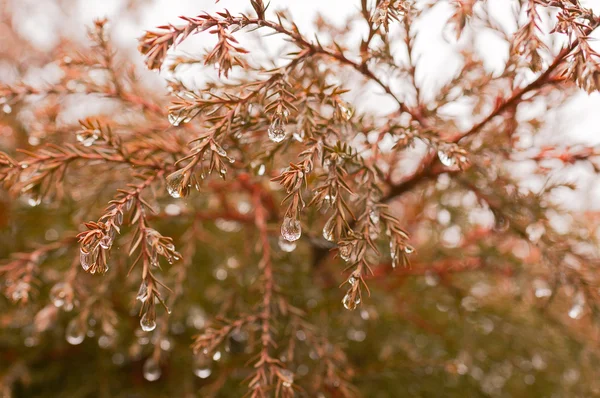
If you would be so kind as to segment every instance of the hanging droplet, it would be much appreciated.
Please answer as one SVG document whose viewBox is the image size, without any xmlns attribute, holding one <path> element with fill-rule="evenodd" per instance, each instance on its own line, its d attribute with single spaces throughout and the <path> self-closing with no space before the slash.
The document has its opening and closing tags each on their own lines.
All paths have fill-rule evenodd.
<svg viewBox="0 0 600 398">
<path fill-rule="evenodd" d="M 406 245 L 404 249 L 404 251 L 406 254 L 410 254 L 414 252 L 414 248 L 412 246 L 408 245 Z"/>
<path fill-rule="evenodd" d="M 266 168 L 264 164 L 260 164 L 257 170 L 257 175 L 262 176 L 265 174 Z"/>
<path fill-rule="evenodd" d="M 333 215 L 327 222 L 324 227 L 322 233 L 324 238 L 329 241 L 333 241 L 335 240 L 334 233 L 336 225 L 336 219 L 337 219 L 336 215 Z"/>
<path fill-rule="evenodd" d="M 147 281 L 143 280 L 140 286 L 137 294 L 136 299 L 142 302 L 142 303 L 146 301 L 148 297 L 148 287 L 146 282 Z"/>
<path fill-rule="evenodd" d="M 356 304 L 357 306 L 356 300 L 352 300 L 351 294 L 349 293 L 347 293 L 344 297 L 342 301 L 344 308 L 346 308 L 348 310 L 352 310 L 356 309 Z M 359 298 L 358 301 L 359 302 L 360 302 Z"/>
<path fill-rule="evenodd" d="M 146 360 L 143 366 L 143 375 L 146 380 L 151 381 L 155 381 L 159 379 L 162 373 L 158 362 L 152 357 L 151 357 Z"/>
<path fill-rule="evenodd" d="M 49 293 L 50 300 L 55 307 L 59 308 L 64 305 L 67 298 L 70 287 L 69 285 L 63 282 L 59 282 L 52 287 Z"/>
<path fill-rule="evenodd" d="M 369 213 L 369 218 L 371 222 L 374 226 L 378 226 L 380 219 L 380 215 L 379 210 L 375 208 L 376 209 L 372 209 Z"/>
<path fill-rule="evenodd" d="M 352 117 L 355 111 L 354 107 L 350 104 L 339 99 L 338 104 L 338 105 L 341 115 L 342 116 L 344 120 L 349 121 Z"/>
<path fill-rule="evenodd" d="M 283 141 L 286 137 L 286 132 L 283 121 L 283 117 L 276 115 L 268 129 L 268 136 L 270 140 L 276 143 Z"/>
<path fill-rule="evenodd" d="M 352 286 L 354 286 L 356 284 L 357 280 L 354 276 L 350 276 L 348 280 L 348 283 Z"/>
<path fill-rule="evenodd" d="M 82 130 L 77 133 L 76 136 L 77 141 L 81 143 L 83 146 L 88 147 L 94 144 L 95 141 L 100 137 L 101 133 L 99 130 L 95 129 L 96 130 Z"/>
<path fill-rule="evenodd" d="M 294 218 L 289 217 L 285 217 L 281 227 L 281 234 L 283 238 L 290 242 L 293 242 L 299 239 L 301 235 L 301 226 L 300 221 Z"/>
<path fill-rule="evenodd" d="M 76 317 L 75 319 L 71 320 L 67 326 L 65 336 L 68 343 L 73 345 L 77 345 L 82 343 L 85 338 L 86 331 L 84 323 L 79 321 Z"/>
<path fill-rule="evenodd" d="M 536 279 L 533 281 L 534 293 L 537 298 L 543 298 L 550 297 L 552 294 L 552 290 L 550 286 L 545 280 L 541 279 Z"/>
<path fill-rule="evenodd" d="M 41 203 L 42 199 L 41 195 L 33 194 L 29 195 L 28 194 L 27 201 L 28 205 L 32 207 L 36 207 L 37 206 Z"/>
<path fill-rule="evenodd" d="M 211 368 L 212 366 L 210 358 L 206 355 L 202 353 L 199 354 L 194 357 L 194 366 L 193 371 L 196 376 L 202 379 L 206 379 L 210 376 L 212 372 Z"/>
<path fill-rule="evenodd" d="M 295 250 L 296 248 L 296 244 L 295 242 L 291 242 L 283 238 L 283 236 L 279 236 L 278 244 L 281 250 L 285 252 L 291 252 Z"/>
<path fill-rule="evenodd" d="M 350 260 L 352 252 L 352 245 L 349 244 L 340 246 L 338 250 L 340 258 L 346 262 Z"/>
<path fill-rule="evenodd" d="M 170 174 L 166 179 L 166 184 L 167 190 L 170 196 L 174 198 L 181 198 L 187 196 L 189 192 L 189 188 L 187 182 L 186 173 L 184 169 L 180 169 Z"/>
<path fill-rule="evenodd" d="M 287 369 L 283 369 L 279 371 L 279 376 L 282 382 L 283 387 L 290 388 L 292 385 L 294 381 L 294 373 Z"/>
<path fill-rule="evenodd" d="M 167 118 L 170 124 L 175 127 L 179 126 L 182 122 L 185 123 L 190 122 L 191 118 L 186 116 L 185 112 L 181 111 L 170 111 Z"/>
<path fill-rule="evenodd" d="M 573 302 L 573 304 L 568 313 L 568 316 L 573 319 L 579 319 L 583 316 L 585 303 L 585 298 L 583 294 L 583 292 L 579 291 L 575 296 Z"/>
<path fill-rule="evenodd" d="M 219 168 L 219 173 L 222 179 L 225 179 L 226 177 L 227 171 L 225 167 L 223 166 Z"/>
<path fill-rule="evenodd" d="M 293 133 L 293 137 L 296 141 L 301 142 L 303 142 L 305 138 L 305 134 L 304 130 L 300 129 Z"/>
<path fill-rule="evenodd" d="M 80 261 L 82 268 L 86 271 L 90 270 L 91 266 L 95 263 L 97 255 L 97 249 L 93 249 L 90 251 L 86 250 L 87 249 L 82 246 L 80 249 Z"/>
<path fill-rule="evenodd" d="M 144 313 L 144 314 L 140 320 L 140 325 L 142 330 L 146 332 L 148 332 L 153 331 L 156 327 L 155 312 L 151 309 Z"/>
<path fill-rule="evenodd" d="M 219 361 L 221 359 L 222 355 L 220 351 L 217 351 L 213 354 L 212 359 L 215 361 Z"/>
<path fill-rule="evenodd" d="M 440 161 L 444 166 L 449 167 L 453 167 L 455 164 L 455 160 L 451 155 L 450 157 L 447 153 L 440 149 L 437 153 Z"/>
<path fill-rule="evenodd" d="M 108 233 L 101 238 L 99 242 L 100 246 L 101 247 L 106 250 L 110 249 L 110 248 L 112 245 L 112 238 Z"/>
</svg>

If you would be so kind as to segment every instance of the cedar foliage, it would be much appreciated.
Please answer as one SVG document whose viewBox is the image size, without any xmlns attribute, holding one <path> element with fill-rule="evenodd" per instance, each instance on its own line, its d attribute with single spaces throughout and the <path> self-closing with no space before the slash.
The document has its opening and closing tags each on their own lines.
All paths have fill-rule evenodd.
<svg viewBox="0 0 600 398">
<path fill-rule="evenodd" d="M 250 0 L 250 12 L 204 13 L 146 31 L 138 41 L 146 66 L 166 77 L 169 94 L 147 83 L 150 78 L 112 44 L 108 21 L 99 19 L 90 27 L 88 47 L 66 39 L 50 54 L 37 54 L 18 34 L 5 7 L 2 41 L 21 51 L 6 52 L 4 61 L 16 67 L 19 78 L 0 87 L 2 141 L 0 145 L 1 216 L 0 383 L 3 396 L 217 397 L 496 396 L 591 396 L 599 393 L 598 368 L 598 250 L 595 213 L 566 210 L 559 193 L 579 188 L 565 177 L 564 170 L 598 170 L 598 148 L 581 144 L 566 145 L 546 140 L 553 127 L 545 117 L 560 110 L 582 90 L 591 93 L 600 90 L 600 59 L 589 38 L 600 19 L 577 0 L 512 0 L 516 30 L 498 23 L 485 0 L 419 1 L 400 0 L 354 1 L 357 11 L 342 28 L 317 17 L 315 37 L 302 33 L 289 13 L 259 0 Z M 424 89 L 416 43 L 427 34 L 421 20 L 442 6 L 450 13 L 444 32 L 462 59 L 457 73 L 430 93 Z M 482 31 L 492 32 L 507 48 L 503 70 L 489 72 L 473 40 Z M 241 39 L 269 35 L 285 40 L 287 52 L 271 60 Z M 357 93 L 394 104 L 389 115 L 351 104 Z M 176 47 L 193 36 L 213 36 L 214 45 L 193 54 L 178 52 Z M 33 85 L 24 75 L 35 65 L 55 70 L 54 80 Z M 102 103 L 79 121 L 68 112 L 78 103 Z M 190 85 L 182 76 L 191 71 L 208 75 L 201 86 Z M 449 111 L 453 106 L 466 107 L 466 113 Z"/>
</svg>

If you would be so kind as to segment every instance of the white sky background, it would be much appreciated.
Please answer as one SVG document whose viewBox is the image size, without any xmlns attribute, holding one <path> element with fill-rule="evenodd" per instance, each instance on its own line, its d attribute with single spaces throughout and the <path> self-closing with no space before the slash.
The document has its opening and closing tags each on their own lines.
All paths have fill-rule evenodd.
<svg viewBox="0 0 600 398">
<path fill-rule="evenodd" d="M 137 53 L 137 39 L 145 30 L 167 23 L 179 24 L 179 15 L 195 16 L 205 11 L 211 13 L 227 8 L 233 15 L 250 10 L 249 0 L 222 0 L 217 4 L 212 0 L 162 0 L 146 1 L 139 14 L 131 15 L 122 12 L 120 0 L 80 0 L 76 9 L 69 10 L 71 17 L 80 23 L 68 24 L 68 29 L 73 29 L 71 37 L 83 37 L 84 26 L 91 24 L 93 18 L 106 17 L 110 18 L 113 35 L 119 47 Z M 440 3 L 421 23 L 419 38 L 416 45 L 421 54 L 418 66 L 418 80 L 426 93 L 452 76 L 459 66 L 459 59 L 456 54 L 456 44 L 443 38 L 442 32 L 451 8 Z M 545 141 L 600 144 L 600 93 L 588 95 L 582 91 L 561 113 L 547 116 L 552 122 L 552 131 L 543 137 Z M 270 11 L 287 7 L 305 37 L 312 38 L 314 16 L 319 12 L 336 25 L 342 25 L 349 15 L 358 12 L 360 0 L 271 0 Z M 29 37 L 42 48 L 53 45 L 56 37 L 48 33 L 56 29 L 65 29 L 61 12 L 50 1 L 40 4 L 40 0 L 8 0 L 20 4 L 14 8 L 22 11 L 16 15 L 23 34 Z M 476 46 L 483 56 L 487 67 L 492 71 L 501 67 L 507 56 L 507 49 L 491 32 L 476 36 Z M 347 98 L 356 104 L 357 108 L 381 113 L 395 110 L 395 103 L 385 96 L 377 86 L 368 86 L 373 89 L 367 94 L 357 91 L 348 93 Z M 504 27 L 510 27 L 510 4 L 513 0 L 486 0 L 493 11 L 493 15 Z M 586 185 L 590 195 L 587 199 L 600 197 L 600 188 L 596 189 L 590 171 L 582 170 L 569 174 L 569 179 L 576 181 L 580 186 Z M 184 43 L 179 49 L 193 53 L 206 49 L 215 40 L 207 33 L 203 33 Z M 267 51 L 272 56 L 282 55 L 282 36 L 273 36 L 266 39 L 267 47 L 253 52 Z M 600 0 L 581 0 L 584 4 L 600 15 Z M 241 31 L 236 36 L 244 46 L 252 48 L 251 44 Z M 192 72 L 191 76 L 198 85 L 205 78 L 202 74 Z M 398 82 L 389 83 L 402 98 L 402 88 Z M 465 118 L 465 129 L 473 122 Z M 593 35 L 600 39 L 600 28 Z M 357 30 L 357 35 L 364 35 L 364 31 Z M 380 74 L 382 80 L 387 80 L 387 76 Z M 161 79 L 156 78 L 156 84 L 161 84 Z M 594 200 L 591 207 L 600 208 L 600 204 L 594 206 Z M 141 66 L 141 56 L 137 56 Z"/>
</svg>

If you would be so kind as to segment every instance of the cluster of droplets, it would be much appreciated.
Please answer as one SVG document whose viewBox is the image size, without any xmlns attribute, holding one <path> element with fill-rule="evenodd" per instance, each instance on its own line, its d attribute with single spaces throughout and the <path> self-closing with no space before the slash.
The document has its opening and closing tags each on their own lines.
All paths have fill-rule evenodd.
<svg viewBox="0 0 600 398">
<path fill-rule="evenodd" d="M 302 231 L 300 220 L 295 217 L 286 216 L 283 221 L 281 228 L 281 235 L 286 241 L 291 242 L 295 242 L 300 238 Z"/>
<path fill-rule="evenodd" d="M 80 247 L 80 264 L 85 271 L 93 274 L 97 272 L 102 273 L 106 272 L 108 268 L 105 261 L 108 256 L 108 252 L 112 246 L 116 235 L 116 228 L 123 223 L 123 212 L 117 211 L 111 223 L 104 225 L 104 231 L 100 232 L 100 230 L 95 231 L 91 234 L 85 237 Z"/>
<path fill-rule="evenodd" d="M 81 143 L 83 146 L 88 147 L 92 146 L 101 136 L 101 131 L 97 129 L 85 129 L 77 132 L 76 137 L 77 141 Z"/>
<path fill-rule="evenodd" d="M 405 255 L 411 254 L 414 252 L 414 248 L 407 244 L 400 244 L 397 240 L 392 238 L 390 241 L 390 254 L 392 262 L 392 268 L 396 268 L 403 259 Z"/>
<path fill-rule="evenodd" d="M 285 112 L 277 112 L 274 116 L 270 125 L 267 130 L 269 139 L 276 143 L 282 142 L 286 138 L 287 134 L 285 126 L 285 122 L 287 115 Z"/>
<path fill-rule="evenodd" d="M 145 240 L 147 248 L 147 252 L 149 253 L 151 265 L 159 268 L 159 262 L 158 257 L 161 256 L 165 257 L 168 263 L 171 264 L 177 260 L 181 259 L 181 255 L 176 250 L 171 238 L 162 236 L 159 232 L 151 228 L 145 228 Z"/>
</svg>

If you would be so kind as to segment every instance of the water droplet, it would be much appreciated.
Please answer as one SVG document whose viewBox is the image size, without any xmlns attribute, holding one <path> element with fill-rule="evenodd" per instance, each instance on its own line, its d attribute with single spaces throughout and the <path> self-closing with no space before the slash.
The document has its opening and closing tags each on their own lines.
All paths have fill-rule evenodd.
<svg viewBox="0 0 600 398">
<path fill-rule="evenodd" d="M 281 380 L 284 387 L 290 388 L 294 381 L 294 373 L 287 369 L 283 369 L 279 371 L 279 376 Z"/>
<path fill-rule="evenodd" d="M 377 226 L 379 224 L 380 218 L 380 214 L 378 209 L 372 209 L 369 213 L 369 218 L 371 222 L 374 226 Z"/>
<path fill-rule="evenodd" d="M 442 150 L 440 148 L 437 153 L 440 161 L 444 166 L 449 167 L 453 167 L 455 164 L 455 159 L 451 156 L 450 156 Z"/>
<path fill-rule="evenodd" d="M 142 317 L 140 320 L 140 325 L 142 330 L 148 332 L 152 331 L 156 328 L 155 313 L 153 309 L 149 309 Z"/>
<path fill-rule="evenodd" d="M 136 299 L 142 302 L 142 303 L 146 301 L 148 297 L 148 287 L 146 282 L 147 281 L 143 280 L 140 286 L 137 294 Z"/>
<path fill-rule="evenodd" d="M 198 377 L 202 379 L 204 379 L 208 378 L 211 374 L 212 372 L 210 368 L 196 367 L 194 369 L 194 374 Z"/>
<path fill-rule="evenodd" d="M 283 238 L 283 236 L 279 236 L 278 244 L 281 250 L 285 252 L 291 252 L 295 250 L 296 248 L 296 244 L 295 242 L 291 242 Z"/>
<path fill-rule="evenodd" d="M 573 304 L 568 313 L 568 316 L 573 319 L 579 319 L 583 316 L 585 303 L 585 298 L 582 291 L 578 291 L 574 298 Z"/>
<path fill-rule="evenodd" d="M 414 252 L 414 248 L 411 246 L 410 245 L 406 245 L 404 249 L 404 252 L 408 254 L 410 254 Z"/>
<path fill-rule="evenodd" d="M 194 366 L 193 371 L 196 376 L 202 379 L 206 379 L 210 376 L 212 372 L 211 367 L 212 366 L 210 358 L 206 354 L 200 353 L 194 357 Z"/>
<path fill-rule="evenodd" d="M 52 287 L 49 294 L 50 300 L 55 307 L 59 308 L 63 306 L 71 289 L 69 285 L 63 282 L 59 282 Z"/>
<path fill-rule="evenodd" d="M 334 215 L 328 220 L 323 229 L 322 233 L 324 238 L 329 241 L 334 241 L 335 237 L 334 236 L 334 232 L 336 225 L 336 219 L 337 219 L 336 215 Z"/>
<path fill-rule="evenodd" d="M 101 238 L 99 243 L 102 248 L 106 250 L 110 249 L 110 248 L 112 245 L 112 238 L 108 233 Z"/>
<path fill-rule="evenodd" d="M 160 367 L 158 363 L 154 358 L 150 357 L 146 361 L 143 366 L 143 374 L 145 379 L 149 381 L 155 381 L 159 379 L 162 373 Z"/>
<path fill-rule="evenodd" d="M 95 141 L 99 138 L 101 134 L 100 130 L 94 129 L 96 130 L 82 130 L 78 132 L 77 131 L 76 137 L 77 141 L 81 143 L 83 146 L 88 147 L 94 144 Z"/>
<path fill-rule="evenodd" d="M 215 361 L 219 361 L 221 359 L 222 355 L 220 351 L 217 351 L 213 354 L 212 359 Z"/>
<path fill-rule="evenodd" d="M 338 106 L 342 116 L 344 120 L 349 121 L 352 117 L 355 111 L 354 107 L 350 104 L 346 102 L 340 100 L 339 102 L 338 100 Z"/>
<path fill-rule="evenodd" d="M 338 251 L 339 255 L 342 260 L 346 261 L 346 262 L 350 260 L 352 254 L 352 250 L 353 248 L 351 244 L 348 244 L 344 245 L 340 245 Z"/>
<path fill-rule="evenodd" d="M 34 207 L 38 206 L 41 203 L 42 199 L 41 195 L 31 195 L 27 197 L 27 202 L 29 206 Z"/>
<path fill-rule="evenodd" d="M 257 170 L 257 175 L 262 176 L 265 174 L 266 168 L 264 164 L 260 164 Z"/>
<path fill-rule="evenodd" d="M 296 141 L 301 142 L 303 142 L 305 138 L 305 134 L 304 130 L 300 129 L 293 133 L 293 137 Z"/>
<path fill-rule="evenodd" d="M 276 115 L 268 129 L 268 136 L 270 140 L 276 143 L 283 141 L 286 137 L 286 132 L 283 121 L 282 116 Z"/>
<path fill-rule="evenodd" d="M 536 279 L 533 281 L 534 293 L 537 298 L 543 298 L 550 297 L 552 294 L 552 290 L 549 285 L 545 280 L 541 279 Z"/>
<path fill-rule="evenodd" d="M 65 336 L 68 343 L 73 345 L 77 345 L 82 343 L 85 338 L 85 332 L 86 332 L 84 323 L 80 322 L 78 318 L 74 318 L 76 319 L 71 320 L 67 326 Z"/>
<path fill-rule="evenodd" d="M 354 286 L 356 284 L 357 280 L 354 276 L 350 276 L 349 280 L 348 278 L 348 283 L 352 286 Z"/>
<path fill-rule="evenodd" d="M 191 119 L 191 118 L 187 116 L 185 112 L 183 111 L 171 111 L 173 112 L 169 112 L 168 117 L 167 117 L 170 124 L 175 127 L 179 126 L 182 123 L 186 123 L 192 120 Z"/>
<path fill-rule="evenodd" d="M 167 190 L 170 196 L 174 198 L 181 198 L 187 196 L 189 192 L 189 188 L 187 182 L 187 175 L 184 169 L 180 169 L 170 174 L 166 179 L 166 184 Z"/>
<path fill-rule="evenodd" d="M 344 307 L 348 310 L 354 310 L 360 302 L 360 298 L 357 296 L 353 301 L 350 293 L 347 293 L 344 297 L 342 301 Z"/>
<path fill-rule="evenodd" d="M 86 250 L 83 246 L 80 249 L 80 261 L 82 268 L 86 271 L 88 271 L 96 261 L 98 253 L 97 249 L 95 249 L 95 248 L 90 251 Z"/>
<path fill-rule="evenodd" d="M 289 217 L 285 217 L 281 227 L 281 234 L 283 238 L 290 242 L 293 242 L 299 239 L 301 235 L 301 226 L 300 221 L 294 218 Z"/>
<path fill-rule="evenodd" d="M 12 111 L 12 107 L 8 104 L 4 104 L 2 108 L 2 111 L 6 114 L 10 114 Z"/>
</svg>

